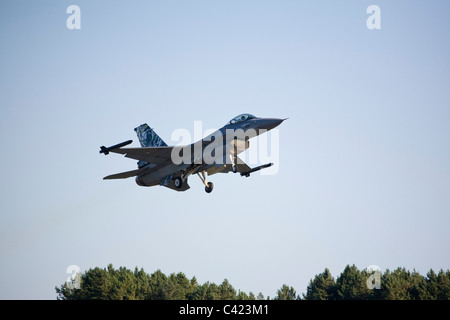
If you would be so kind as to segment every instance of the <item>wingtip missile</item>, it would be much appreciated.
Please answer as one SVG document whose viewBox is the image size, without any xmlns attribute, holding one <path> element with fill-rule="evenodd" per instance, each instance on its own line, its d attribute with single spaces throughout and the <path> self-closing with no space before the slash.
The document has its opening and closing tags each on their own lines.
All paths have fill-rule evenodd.
<svg viewBox="0 0 450 320">
<path fill-rule="evenodd" d="M 251 173 L 256 172 L 254 171 L 258 171 L 262 169 L 267 168 L 273 165 L 273 163 L 270 163 L 266 164 L 253 168 L 250 170 L 246 172 L 243 172 L 239 175 L 249 177 Z"/>
<path fill-rule="evenodd" d="M 101 145 L 99 153 L 105 153 L 103 154 L 108 155 L 111 150 L 117 149 L 130 144 L 134 141 L 131 140 L 127 140 L 127 141 L 108 147 L 102 146 Z"/>
</svg>

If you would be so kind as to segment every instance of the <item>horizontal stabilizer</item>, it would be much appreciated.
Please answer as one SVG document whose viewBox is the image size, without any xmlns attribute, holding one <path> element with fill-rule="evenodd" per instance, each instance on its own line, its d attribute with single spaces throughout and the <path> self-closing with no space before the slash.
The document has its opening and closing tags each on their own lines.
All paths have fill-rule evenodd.
<svg viewBox="0 0 450 320">
<path fill-rule="evenodd" d="M 112 150 L 110 151 L 114 153 L 123 154 L 127 157 L 132 159 L 139 160 L 158 165 L 171 162 L 171 155 L 173 147 L 165 147 L 153 147 L 131 148 L 121 148 Z"/>
<path fill-rule="evenodd" d="M 104 180 L 117 179 L 122 179 L 126 178 L 133 177 L 140 174 L 143 170 L 141 169 L 137 169 L 135 170 L 130 171 L 114 174 L 110 175 L 103 178 Z"/>
</svg>

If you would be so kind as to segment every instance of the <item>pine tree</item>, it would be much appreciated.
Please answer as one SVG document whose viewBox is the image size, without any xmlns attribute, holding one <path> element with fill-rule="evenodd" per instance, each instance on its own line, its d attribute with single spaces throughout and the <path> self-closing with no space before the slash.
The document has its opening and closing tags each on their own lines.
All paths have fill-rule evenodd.
<svg viewBox="0 0 450 320">
<path fill-rule="evenodd" d="M 306 294 L 303 294 L 303 298 L 307 300 L 332 300 L 336 299 L 336 288 L 335 281 L 330 272 L 328 268 L 325 268 L 324 272 L 318 275 L 316 275 L 314 279 L 310 281 L 307 287 Z"/>
<path fill-rule="evenodd" d="M 437 279 L 437 286 L 438 290 L 437 297 L 438 300 L 450 300 L 450 271 L 448 270 L 445 272 L 441 269 L 438 274 Z"/>
<path fill-rule="evenodd" d="M 431 268 L 430 270 L 427 274 L 426 284 L 427 288 L 427 295 L 426 299 L 429 300 L 436 300 L 438 295 L 437 275 L 436 274 Z"/>
<path fill-rule="evenodd" d="M 296 295 L 296 292 L 293 287 L 291 287 L 287 286 L 289 285 L 283 284 L 281 288 L 278 290 L 277 291 L 277 296 L 273 299 L 276 300 L 298 300 L 301 298 L 300 297 Z"/>
<path fill-rule="evenodd" d="M 219 286 L 220 299 L 225 300 L 232 300 L 236 299 L 236 291 L 231 285 L 226 278 Z"/>
<path fill-rule="evenodd" d="M 410 298 L 408 299 L 413 300 L 426 300 L 428 296 L 426 279 L 424 277 L 414 270 L 413 271 L 410 275 L 409 282 L 409 288 L 408 290 Z"/>
<path fill-rule="evenodd" d="M 410 298 L 409 290 L 410 284 L 410 273 L 404 268 L 398 268 L 393 272 L 389 272 L 389 270 L 386 271 L 385 284 L 385 299 L 390 300 L 409 300 Z"/>
<path fill-rule="evenodd" d="M 257 296 L 257 300 L 265 300 L 265 297 L 264 296 L 260 291 Z"/>
<path fill-rule="evenodd" d="M 214 283 L 210 283 L 208 282 L 206 283 L 205 284 L 206 288 L 205 293 L 205 300 L 220 300 L 221 298 L 221 297 L 218 286 Z"/>
<path fill-rule="evenodd" d="M 149 275 L 141 268 L 139 271 L 136 266 L 134 273 L 134 276 L 136 280 L 136 287 L 135 298 L 138 300 L 145 300 L 149 299 L 151 294 L 150 275 Z"/>
<path fill-rule="evenodd" d="M 366 283 L 368 276 L 360 272 L 355 265 L 351 266 L 347 265 L 341 275 L 337 278 L 336 283 L 336 293 L 337 299 L 342 300 L 364 300 L 369 298 L 370 293 Z"/>
<path fill-rule="evenodd" d="M 158 269 L 157 271 L 152 274 L 151 275 L 150 279 L 151 287 L 151 293 L 149 297 L 150 300 L 164 300 L 168 297 L 166 297 L 167 283 L 167 276 Z"/>
</svg>

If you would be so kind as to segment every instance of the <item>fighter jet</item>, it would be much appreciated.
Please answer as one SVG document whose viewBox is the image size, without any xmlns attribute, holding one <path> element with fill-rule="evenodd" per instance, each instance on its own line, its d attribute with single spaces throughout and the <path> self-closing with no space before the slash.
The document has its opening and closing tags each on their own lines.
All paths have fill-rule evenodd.
<svg viewBox="0 0 450 320">
<path fill-rule="evenodd" d="M 107 155 L 111 152 L 121 154 L 128 158 L 138 160 L 138 169 L 106 176 L 104 180 L 129 178 L 134 176 L 136 183 L 140 186 L 154 186 L 158 185 L 167 187 L 177 191 L 185 191 L 190 188 L 188 184 L 188 177 L 193 174 L 197 174 L 205 186 L 205 191 L 210 194 L 214 187 L 213 183 L 207 181 L 207 175 L 232 172 L 238 173 L 242 176 L 249 177 L 251 173 L 272 166 L 273 162 L 252 168 L 239 158 L 238 154 L 249 148 L 249 139 L 273 129 L 287 119 L 269 118 L 262 118 L 246 113 L 237 116 L 230 120 L 226 125 L 200 140 L 192 144 L 179 146 L 169 146 L 146 124 L 142 124 L 134 129 L 139 139 L 142 148 L 122 148 L 132 143 L 132 139 L 109 147 L 101 146 L 99 152 Z"/>
</svg>

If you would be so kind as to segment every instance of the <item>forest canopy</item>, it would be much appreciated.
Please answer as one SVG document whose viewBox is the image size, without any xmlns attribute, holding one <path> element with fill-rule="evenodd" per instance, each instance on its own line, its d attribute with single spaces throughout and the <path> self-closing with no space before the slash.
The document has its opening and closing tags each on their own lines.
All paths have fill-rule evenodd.
<svg viewBox="0 0 450 320">
<path fill-rule="evenodd" d="M 55 287 L 58 300 L 92 300 L 96 299 L 105 300 L 259 300 L 270 299 L 269 295 L 265 297 L 261 292 L 256 295 L 252 292 L 247 293 L 234 288 L 227 279 L 218 285 L 209 281 L 202 284 L 198 283 L 195 276 L 189 280 L 183 272 L 166 275 L 159 270 L 149 275 L 142 269 L 136 267 L 133 271 L 124 267 L 114 268 L 111 264 L 106 268 L 92 268 L 81 274 L 71 282 L 65 282 L 59 287 Z M 410 271 L 402 268 L 377 274 L 366 270 L 360 270 L 354 265 L 347 265 L 340 275 L 335 279 L 327 268 L 321 273 L 314 276 L 310 281 L 305 292 L 300 296 L 292 286 L 284 284 L 276 292 L 272 300 L 420 300 L 450 300 L 450 271 L 441 270 L 436 274 L 432 269 L 424 276 L 415 271 Z"/>
</svg>

